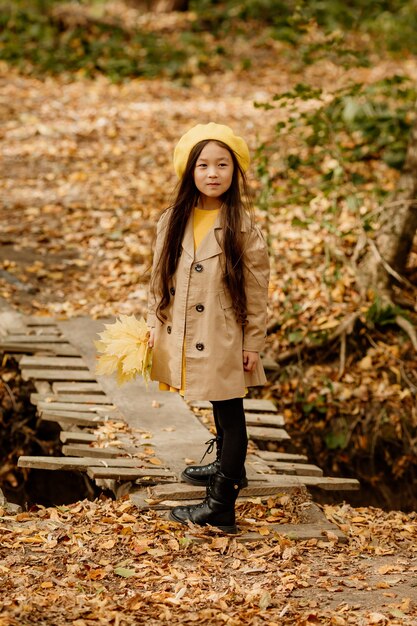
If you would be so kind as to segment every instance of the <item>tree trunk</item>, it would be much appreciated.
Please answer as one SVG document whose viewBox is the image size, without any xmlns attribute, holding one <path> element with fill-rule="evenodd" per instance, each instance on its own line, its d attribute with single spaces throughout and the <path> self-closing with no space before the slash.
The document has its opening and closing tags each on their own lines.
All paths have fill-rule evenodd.
<svg viewBox="0 0 417 626">
<path fill-rule="evenodd" d="M 404 168 L 393 197 L 381 214 L 379 230 L 366 253 L 359 266 L 358 280 L 364 294 L 371 289 L 377 293 L 383 301 L 391 301 L 391 290 L 393 279 L 404 272 L 417 228 L 417 117 L 412 128 Z"/>
</svg>

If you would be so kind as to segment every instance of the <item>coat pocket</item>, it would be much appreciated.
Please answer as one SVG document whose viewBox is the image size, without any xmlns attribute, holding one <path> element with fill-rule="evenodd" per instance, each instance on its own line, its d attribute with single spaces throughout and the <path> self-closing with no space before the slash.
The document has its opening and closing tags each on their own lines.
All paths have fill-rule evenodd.
<svg viewBox="0 0 417 626">
<path fill-rule="evenodd" d="M 222 291 L 219 292 L 220 310 L 221 315 L 223 324 L 226 332 L 226 336 L 229 342 L 234 340 L 236 333 L 237 327 L 233 305 L 232 299 L 228 293 Z"/>
</svg>

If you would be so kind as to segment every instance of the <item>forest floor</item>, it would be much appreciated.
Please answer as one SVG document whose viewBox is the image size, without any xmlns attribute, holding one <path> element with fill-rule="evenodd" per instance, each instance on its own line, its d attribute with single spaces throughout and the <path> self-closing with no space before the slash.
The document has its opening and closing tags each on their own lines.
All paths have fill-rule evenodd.
<svg viewBox="0 0 417 626">
<path fill-rule="evenodd" d="M 156 217 L 169 202 L 176 181 L 171 163 L 175 142 L 191 125 L 211 120 L 228 124 L 249 141 L 251 150 L 271 138 L 283 111 L 254 108 L 253 101 L 269 102 L 275 94 L 305 81 L 330 90 L 347 83 L 350 77 L 369 83 L 397 73 L 417 78 L 417 59 L 375 58 L 370 67 L 349 70 L 326 59 L 304 66 L 292 62 L 281 43 L 270 41 L 266 47 L 253 48 L 252 68 L 215 71 L 209 75 L 195 74 L 187 86 L 159 78 L 112 84 L 107 78 L 29 77 L 0 64 L 0 136 L 2 144 L 0 259 L 0 295 L 24 313 L 65 318 L 84 313 L 94 317 L 144 312 Z M 291 625 L 326 624 L 334 626 L 380 624 L 415 626 L 417 618 L 417 515 L 341 504 L 323 506 L 326 516 L 346 533 L 350 541 L 345 545 L 330 541 L 295 542 L 278 536 L 265 536 L 262 543 L 243 545 L 230 538 L 214 536 L 203 543 L 189 542 L 182 529 L 162 519 L 154 512 L 138 513 L 128 501 L 101 500 L 10 515 L 5 511 L 0 521 L 0 626 L 22 626 L 29 624 L 88 626 L 99 624 L 119 626 L 142 623 Z M 293 225 L 305 219 L 304 208 L 294 206 L 270 217 L 269 230 L 273 234 L 271 296 L 271 319 L 276 319 L 289 304 L 281 283 L 291 273 L 291 303 L 308 303 L 303 323 L 332 328 L 339 318 L 357 307 L 353 276 L 347 270 L 330 285 L 322 279 L 331 265 L 324 241 L 331 245 L 337 237 L 324 226 L 326 199 L 320 196 L 309 208 L 318 218 L 301 227 Z M 354 377 L 353 367 L 338 384 L 341 402 L 378 384 L 379 398 L 383 400 L 385 391 L 374 378 L 379 357 L 388 368 L 387 346 L 376 346 L 359 369 L 365 380 L 361 386 Z M 388 191 L 394 189 L 399 174 L 379 163 L 379 182 Z M 339 232 L 349 233 L 356 221 L 343 207 L 337 216 Z M 261 520 L 285 505 L 272 502 L 254 505 Z M 288 339 L 283 334 L 269 338 L 272 352 Z M 386 394 L 403 393 L 386 380 Z M 256 194 L 260 186 L 252 172 L 251 184 Z M 257 212 L 262 227 L 268 216 Z M 282 158 L 289 146 L 278 146 Z"/>
<path fill-rule="evenodd" d="M 52 625 L 91 626 L 101 624 L 125 626 L 132 624 L 176 624 L 302 626 L 317 624 L 336 626 L 380 624 L 415 626 L 417 614 L 417 529 L 416 516 L 370 508 L 353 508 L 346 504 L 324 507 L 325 515 L 348 535 L 348 544 L 338 544 L 336 536 L 329 532 L 327 538 L 296 542 L 266 530 L 262 542 L 243 544 L 230 537 L 207 531 L 183 529 L 153 511 L 140 513 L 124 498 L 117 501 L 105 499 L 52 508 L 35 507 L 31 512 L 1 516 L 0 605 L 0 626 Z M 271 518 L 288 522 L 297 515 L 284 496 L 270 499 L 265 503 L 243 503 L 238 506 L 238 520 L 264 525 Z"/>
</svg>

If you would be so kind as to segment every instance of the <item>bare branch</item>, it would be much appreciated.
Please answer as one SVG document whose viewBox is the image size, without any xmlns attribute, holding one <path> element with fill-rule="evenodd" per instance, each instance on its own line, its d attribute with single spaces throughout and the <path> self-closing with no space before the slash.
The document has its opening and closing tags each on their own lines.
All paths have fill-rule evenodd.
<svg viewBox="0 0 417 626">
<path fill-rule="evenodd" d="M 407 319 L 400 315 L 397 315 L 395 319 L 398 326 L 403 329 L 406 334 L 408 335 L 415 350 L 417 353 L 417 336 L 415 328 Z"/>
</svg>

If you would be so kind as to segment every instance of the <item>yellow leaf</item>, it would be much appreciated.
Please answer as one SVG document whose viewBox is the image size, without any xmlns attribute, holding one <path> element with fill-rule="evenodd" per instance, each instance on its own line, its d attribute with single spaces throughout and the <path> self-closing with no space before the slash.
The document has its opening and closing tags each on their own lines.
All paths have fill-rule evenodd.
<svg viewBox="0 0 417 626">
<path fill-rule="evenodd" d="M 334 328 L 338 326 L 339 325 L 339 321 L 337 320 L 327 320 L 327 319 L 320 324 L 320 330 L 322 330 Z"/>
<path fill-rule="evenodd" d="M 372 624 L 386 623 L 388 622 L 388 618 L 384 615 L 380 613 L 376 612 L 372 612 L 369 616 L 369 623 Z"/>
<path fill-rule="evenodd" d="M 364 371 L 372 369 L 373 366 L 372 359 L 369 355 L 366 355 L 358 364 L 359 368 Z"/>
<path fill-rule="evenodd" d="M 117 360 L 114 356 L 106 355 L 101 355 L 98 359 L 95 370 L 95 373 L 99 375 L 109 375 L 113 374 L 116 370 L 117 366 Z"/>
<path fill-rule="evenodd" d="M 219 550 L 224 551 L 227 547 L 229 543 L 229 538 L 227 537 L 213 537 L 211 543 L 211 547 L 221 549 Z"/>
<path fill-rule="evenodd" d="M 160 459 L 156 457 L 151 457 L 153 458 L 148 459 L 149 463 L 159 466 L 163 465 L 162 461 Z"/>
<path fill-rule="evenodd" d="M 100 568 L 96 568 L 90 570 L 87 575 L 87 578 L 91 580 L 100 580 L 104 578 L 107 574 L 107 573 L 104 569 Z"/>
</svg>

